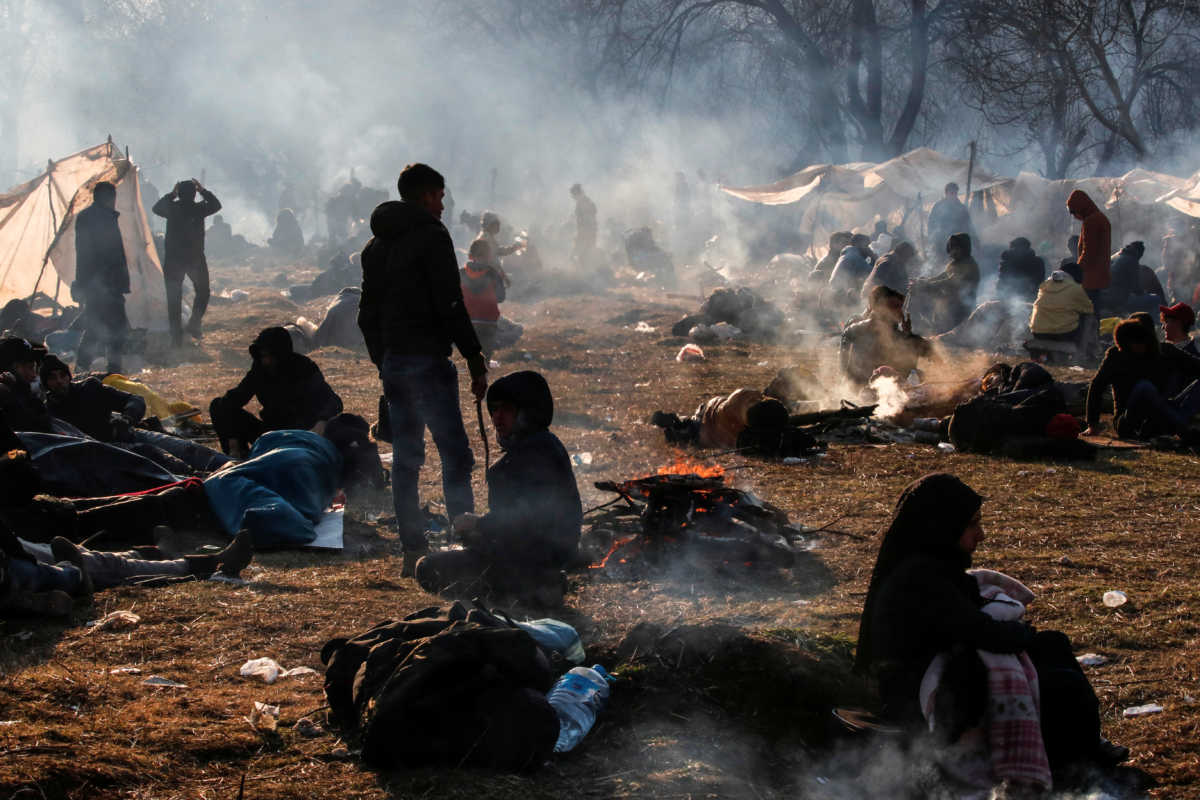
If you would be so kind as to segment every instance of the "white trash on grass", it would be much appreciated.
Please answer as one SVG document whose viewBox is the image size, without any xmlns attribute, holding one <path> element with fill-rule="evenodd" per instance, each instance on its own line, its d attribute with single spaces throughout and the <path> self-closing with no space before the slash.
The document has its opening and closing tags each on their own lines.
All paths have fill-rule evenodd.
<svg viewBox="0 0 1200 800">
<path fill-rule="evenodd" d="M 1111 590 L 1104 593 L 1102 600 L 1104 606 L 1111 608 L 1117 608 L 1125 604 L 1129 600 L 1126 594 L 1117 590 Z"/>
<path fill-rule="evenodd" d="M 1123 714 L 1123 718 L 1132 718 L 1156 714 L 1165 711 L 1161 705 L 1153 703 L 1143 705 L 1135 706 L 1124 709 Z"/>
<path fill-rule="evenodd" d="M 276 731 L 280 710 L 279 706 L 255 701 L 249 716 L 245 717 L 254 729 L 262 731 Z"/>
<path fill-rule="evenodd" d="M 302 666 L 286 669 L 273 659 L 265 657 L 250 660 L 243 664 L 239 672 L 242 677 L 258 677 L 268 684 L 272 684 L 280 678 L 299 677 L 318 673 L 312 667 Z"/>
</svg>

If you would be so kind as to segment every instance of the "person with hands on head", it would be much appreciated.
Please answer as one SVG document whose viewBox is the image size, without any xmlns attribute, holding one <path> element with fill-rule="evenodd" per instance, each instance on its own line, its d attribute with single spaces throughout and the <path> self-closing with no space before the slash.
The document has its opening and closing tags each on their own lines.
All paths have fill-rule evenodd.
<svg viewBox="0 0 1200 800">
<path fill-rule="evenodd" d="M 159 199 L 152 208 L 153 213 L 166 219 L 165 250 L 163 269 L 172 346 L 181 347 L 184 329 L 195 339 L 202 338 L 202 322 L 210 297 L 210 282 L 204 247 L 205 235 L 205 218 L 219 212 L 222 207 L 216 196 L 194 179 L 179 181 L 170 193 Z M 182 287 L 185 276 L 192 282 L 194 294 L 191 316 L 185 328 L 182 322 Z M 198 203 L 195 198 L 197 193 L 202 198 Z"/>
<path fill-rule="evenodd" d="M 425 455 L 424 432 L 428 427 L 441 457 L 443 493 L 449 518 L 475 511 L 471 477 L 474 461 L 462 417 L 457 369 L 449 357 L 454 345 L 466 361 L 471 377 L 470 391 L 479 403 L 487 392 L 487 363 L 464 301 L 456 255 L 451 237 L 441 221 L 445 184 L 443 176 L 427 164 L 406 165 L 397 182 L 401 200 L 381 203 L 371 215 L 372 239 L 363 247 L 361 258 L 363 278 L 358 320 L 371 359 L 379 371 L 387 404 L 393 447 L 393 497 L 398 529 L 405 553 L 402 576 L 411 577 L 418 559 L 427 551 L 427 523 L 420 505 L 418 482 Z"/>
</svg>

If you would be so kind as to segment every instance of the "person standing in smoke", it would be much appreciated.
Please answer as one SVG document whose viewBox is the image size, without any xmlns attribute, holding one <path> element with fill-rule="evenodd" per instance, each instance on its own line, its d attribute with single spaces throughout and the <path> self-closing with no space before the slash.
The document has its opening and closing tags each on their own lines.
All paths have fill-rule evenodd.
<svg viewBox="0 0 1200 800">
<path fill-rule="evenodd" d="M 594 203 L 585 193 L 581 185 L 577 183 L 570 187 L 570 193 L 575 203 L 574 211 L 576 227 L 575 238 L 572 256 L 572 260 L 578 267 L 587 267 L 591 259 L 596 246 L 597 234 L 597 209 Z"/>
<path fill-rule="evenodd" d="M 172 347 L 182 347 L 182 289 L 185 276 L 191 281 L 194 293 L 191 315 L 185 328 L 190 336 L 198 340 L 202 338 L 202 320 L 210 298 L 209 274 L 204 250 L 205 230 L 204 219 L 220 211 L 222 206 L 216 196 L 202 186 L 199 181 L 192 179 L 178 182 L 171 193 L 163 196 L 153 207 L 153 212 L 166 220 L 164 274 Z M 197 192 L 202 200 L 196 203 Z"/>
<path fill-rule="evenodd" d="M 1111 225 L 1109 219 L 1098 208 L 1088 194 L 1081 190 L 1074 190 L 1068 197 L 1066 204 L 1071 215 L 1081 221 L 1077 261 L 1082 277 L 1081 284 L 1091 300 L 1098 314 L 1103 310 L 1102 296 L 1111 283 L 1110 261 L 1111 257 Z"/>
<path fill-rule="evenodd" d="M 402 576 L 411 577 L 417 561 L 427 550 L 426 523 L 419 504 L 418 479 L 425 452 L 424 431 L 429 427 L 440 455 L 446 511 L 451 520 L 475 510 L 471 479 L 474 461 L 461 414 L 457 370 L 449 358 L 452 343 L 468 363 L 472 395 L 481 402 L 487 390 L 487 365 L 463 299 L 457 260 L 451 238 L 441 221 L 445 183 L 443 176 L 427 164 L 408 165 L 400 174 L 398 185 L 401 200 L 380 203 L 370 218 L 373 237 L 362 250 L 363 282 L 358 321 L 372 362 L 379 370 L 388 404 L 393 450 L 393 497 L 399 534 L 405 553 Z"/>
<path fill-rule="evenodd" d="M 958 233 L 966 233 L 976 238 L 968 209 L 958 198 L 959 186 L 952 181 L 944 186 L 944 197 L 932 206 L 928 219 L 928 241 L 935 243 L 945 242 L 951 235 Z"/>
<path fill-rule="evenodd" d="M 93 187 L 93 204 L 80 212 L 75 222 L 76 274 L 71 293 L 83 304 L 85 325 L 77 353 L 76 370 L 86 370 L 101 349 L 108 359 L 107 369 L 111 372 L 121 372 L 120 358 L 129 327 L 125 306 L 125 295 L 130 292 L 130 278 L 116 211 L 116 188 L 111 182 L 99 182 Z"/>
</svg>

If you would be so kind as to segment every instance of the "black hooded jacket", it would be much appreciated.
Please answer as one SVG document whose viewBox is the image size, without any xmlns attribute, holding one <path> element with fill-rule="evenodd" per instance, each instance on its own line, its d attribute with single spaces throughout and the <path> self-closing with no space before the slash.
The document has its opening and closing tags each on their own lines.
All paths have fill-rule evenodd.
<svg viewBox="0 0 1200 800">
<path fill-rule="evenodd" d="M 1016 653 L 1028 648 L 1034 631 L 1022 622 L 997 622 L 981 610 L 983 603 L 975 579 L 966 573 L 971 558 L 957 544 L 983 499 L 955 476 L 941 473 L 926 476 L 905 487 L 880 546 L 861 620 L 855 667 L 861 670 L 872 669 L 878 676 L 886 714 L 891 719 L 919 718 L 918 691 L 925 670 L 936 655 L 958 645 L 1000 653 Z"/>
<path fill-rule="evenodd" d="M 490 386 L 487 396 L 489 411 L 504 402 L 518 408 L 516 428 L 510 437 L 500 440 L 506 454 L 487 471 L 490 510 L 479 522 L 482 543 L 478 549 L 497 560 L 544 566 L 565 566 L 576 554 L 582 521 L 582 507 L 570 459 L 561 441 L 548 429 L 553 417 L 553 400 L 546 380 L 537 372 L 523 371 L 505 376 Z"/>
<path fill-rule="evenodd" d="M 1002 252 L 998 272 L 997 295 L 1004 299 L 1009 297 L 1026 302 L 1032 302 L 1036 299 L 1039 287 L 1046 277 L 1044 260 L 1035 254 L 1026 238 L 1017 238 L 1010 243 L 1010 248 Z"/>
<path fill-rule="evenodd" d="M 120 213 L 96 202 L 78 214 L 75 220 L 76 282 L 85 292 L 94 292 L 128 294 L 130 290 L 130 277 L 118 221 Z"/>
<path fill-rule="evenodd" d="M 380 367 L 386 353 L 448 357 L 453 343 L 468 362 L 472 376 L 482 375 L 486 370 L 479 342 L 464 304 L 457 261 L 449 234 L 441 222 L 418 206 L 407 202 L 388 201 L 378 206 L 371 216 L 372 239 L 364 246 L 361 257 L 363 273 L 362 291 L 358 319 L 372 361 Z"/>
<path fill-rule="evenodd" d="M 319 421 L 330 419 L 343 410 L 342 401 L 325 380 L 319 367 L 308 357 L 294 352 L 291 337 L 282 326 L 264 329 L 249 347 L 254 364 L 239 384 L 224 395 L 222 401 L 232 408 L 241 408 L 255 396 L 263 407 L 259 416 L 271 430 L 309 429 Z M 269 371 L 260 363 L 263 352 L 270 352 L 276 359 L 275 367 Z"/>
</svg>

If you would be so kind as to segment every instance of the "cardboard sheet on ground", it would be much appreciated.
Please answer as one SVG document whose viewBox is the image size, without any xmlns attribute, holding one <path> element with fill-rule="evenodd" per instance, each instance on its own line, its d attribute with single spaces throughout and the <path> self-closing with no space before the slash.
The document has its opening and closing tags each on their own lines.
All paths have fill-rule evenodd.
<svg viewBox="0 0 1200 800">
<path fill-rule="evenodd" d="M 316 538 L 304 547 L 311 549 L 342 550 L 344 545 L 343 533 L 344 529 L 344 507 L 338 507 L 326 511 L 315 528 Z"/>
<path fill-rule="evenodd" d="M 1101 435 L 1079 436 L 1082 440 L 1098 447 L 1109 449 L 1143 449 L 1149 447 L 1148 443 L 1135 441 L 1130 441 L 1112 438 L 1108 435 L 1100 434 Z"/>
</svg>

